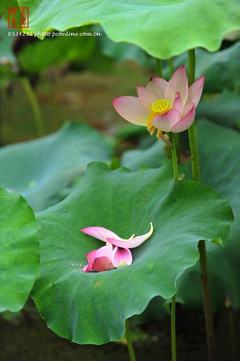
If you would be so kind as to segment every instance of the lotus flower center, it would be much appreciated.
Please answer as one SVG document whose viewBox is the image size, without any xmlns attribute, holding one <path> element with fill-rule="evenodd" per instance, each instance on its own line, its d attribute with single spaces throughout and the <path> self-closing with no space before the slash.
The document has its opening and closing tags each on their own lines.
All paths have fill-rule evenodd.
<svg viewBox="0 0 240 361">
<path fill-rule="evenodd" d="M 171 103 L 169 99 L 165 98 L 161 98 L 156 100 L 151 104 L 151 109 L 154 113 L 163 114 L 169 111 L 171 107 Z"/>
</svg>

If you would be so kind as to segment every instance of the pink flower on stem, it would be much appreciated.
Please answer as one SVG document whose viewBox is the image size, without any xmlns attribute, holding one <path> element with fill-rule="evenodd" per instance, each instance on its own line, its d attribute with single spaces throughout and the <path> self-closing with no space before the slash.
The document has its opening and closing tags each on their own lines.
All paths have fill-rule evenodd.
<svg viewBox="0 0 240 361">
<path fill-rule="evenodd" d="M 160 138 L 163 132 L 171 132 L 176 133 L 181 132 L 189 128 L 193 122 L 195 117 L 195 110 L 201 97 L 204 83 L 204 78 L 203 76 L 198 79 L 189 87 L 186 73 L 185 66 L 180 66 L 174 73 L 169 81 L 163 79 L 155 76 L 145 87 L 141 86 L 137 88 L 138 97 L 130 96 L 122 96 L 113 100 L 113 105 L 115 109 L 123 118 L 132 123 L 142 126 L 146 126 L 152 136 L 157 129 L 157 137 Z"/>
<path fill-rule="evenodd" d="M 100 240 L 106 243 L 106 245 L 96 250 L 94 250 L 85 255 L 88 263 L 83 269 L 84 272 L 89 272 L 94 271 L 98 272 L 105 271 L 116 268 L 126 265 L 130 265 L 132 262 L 132 254 L 129 248 L 134 248 L 140 245 L 145 241 L 152 235 L 153 231 L 153 226 L 150 222 L 150 230 L 146 234 L 139 236 L 132 235 L 129 239 L 124 239 L 120 237 L 111 231 L 103 227 L 89 227 L 81 229 L 81 232 L 91 236 Z"/>
</svg>

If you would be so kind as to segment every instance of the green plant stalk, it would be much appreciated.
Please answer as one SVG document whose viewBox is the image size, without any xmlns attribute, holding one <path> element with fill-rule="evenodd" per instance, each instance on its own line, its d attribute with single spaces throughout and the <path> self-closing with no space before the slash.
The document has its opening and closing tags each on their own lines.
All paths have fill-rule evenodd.
<svg viewBox="0 0 240 361">
<path fill-rule="evenodd" d="M 172 361 L 176 361 L 177 359 L 176 337 L 176 308 L 175 295 L 172 299 L 171 304 L 171 347 Z M 174 180 L 177 180 L 178 176 L 178 162 L 176 144 L 176 138 L 174 133 L 172 133 L 171 136 L 171 144 L 172 142 L 171 151 L 172 158 L 173 172 Z"/>
<path fill-rule="evenodd" d="M 211 300 L 210 291 L 208 283 L 208 274 L 207 259 L 206 244 L 204 240 L 200 240 L 198 245 L 199 253 L 199 257 L 201 276 L 201 283 L 203 296 L 205 319 L 206 331 L 207 335 L 208 355 L 209 361 L 215 361 L 215 338 L 214 333 L 213 314 Z M 198 147 L 197 140 L 196 125 L 194 120 L 192 125 L 188 131 L 189 142 L 191 154 L 192 172 L 192 176 L 193 180 L 197 181 L 201 181 L 200 173 L 200 169 Z M 188 51 L 189 71 L 189 83 L 192 84 L 195 79 L 195 50 L 193 49 Z"/>
<path fill-rule="evenodd" d="M 176 296 L 172 297 L 171 306 L 171 353 L 172 361 L 176 361 L 177 360 L 177 356 L 176 335 L 176 304 L 175 297 Z M 173 174 L 174 180 L 177 180 L 179 172 L 178 169 L 177 145 L 178 141 L 177 134 L 171 133 L 170 137 L 171 139 L 171 153 L 173 169 Z M 172 59 L 169 59 L 168 62 L 170 77 L 174 70 L 174 64 Z"/>
<path fill-rule="evenodd" d="M 198 246 L 200 257 L 201 282 L 204 303 L 205 317 L 205 321 L 207 334 L 207 338 L 208 352 L 209 361 L 214 361 L 215 359 L 215 338 L 214 333 L 213 316 L 211 300 L 210 292 L 208 282 L 208 273 L 207 260 L 206 243 L 204 240 L 200 240 Z"/>
<path fill-rule="evenodd" d="M 192 176 L 193 180 L 198 181 L 202 180 L 201 179 L 200 172 L 199 154 L 198 150 L 197 137 L 197 131 L 195 122 L 195 120 L 190 128 L 189 127 L 188 134 L 189 142 L 191 154 L 192 174 Z"/>
<path fill-rule="evenodd" d="M 189 142 L 191 154 L 192 172 L 192 176 L 193 180 L 198 181 L 200 181 L 200 167 L 199 156 L 197 140 L 197 132 L 195 120 L 192 125 L 189 129 L 188 132 Z M 193 49 L 189 50 L 188 54 L 189 68 L 189 83 L 192 84 L 195 80 L 195 50 Z"/>
<path fill-rule="evenodd" d="M 181 139 L 181 133 L 174 133 L 175 138 L 176 150 L 178 158 L 178 162 L 180 163 L 181 159 L 182 148 Z"/>
<path fill-rule="evenodd" d="M 176 136 L 173 132 L 171 135 L 171 154 L 172 158 L 173 172 L 174 179 L 177 180 L 178 176 L 178 160 L 177 153 L 176 140 Z"/>
<path fill-rule="evenodd" d="M 38 101 L 34 91 L 27 77 L 20 77 L 23 88 L 31 106 L 34 117 L 35 127 L 36 127 L 37 135 L 40 137 L 44 135 L 44 131 L 43 122 L 42 118 Z"/>
<path fill-rule="evenodd" d="M 129 356 L 130 361 L 136 361 L 135 351 L 134 350 L 132 342 L 131 335 L 129 327 L 129 321 L 127 320 L 125 320 L 125 335 L 127 343 L 128 350 Z"/>
<path fill-rule="evenodd" d="M 171 347 L 172 361 L 176 361 L 177 359 L 176 337 L 176 308 L 175 295 L 172 299 L 171 306 Z M 173 174 L 174 180 L 177 180 L 178 176 L 178 162 L 177 149 L 177 145 L 178 141 L 177 134 L 172 133 L 170 134 L 171 144 L 171 154 L 173 169 Z M 157 71 L 159 76 L 163 75 L 162 74 L 162 65 L 160 60 L 156 58 L 157 62 Z M 172 59 L 169 59 L 168 61 L 170 76 L 174 70 L 174 65 Z M 161 68 L 159 68 L 159 63 L 161 66 Z"/>
<path fill-rule="evenodd" d="M 176 306 L 175 295 L 172 299 L 171 306 L 171 347 L 172 357 L 172 361 L 176 361 L 177 359 L 177 355 L 176 338 Z"/>
</svg>

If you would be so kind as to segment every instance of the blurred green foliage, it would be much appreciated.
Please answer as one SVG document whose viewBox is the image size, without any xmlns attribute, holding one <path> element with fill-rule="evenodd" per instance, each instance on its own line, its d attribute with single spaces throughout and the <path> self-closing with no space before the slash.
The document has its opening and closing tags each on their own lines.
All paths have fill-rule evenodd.
<svg viewBox="0 0 240 361">
<path fill-rule="evenodd" d="M 59 37 L 47 38 L 43 41 L 36 39 L 36 41 L 26 46 L 19 52 L 18 56 L 18 60 L 21 67 L 28 73 L 38 73 L 42 71 L 52 65 L 60 65 L 65 63 L 74 62 L 85 62 L 90 59 L 96 46 L 96 39 L 92 37 L 84 37 L 64 36 L 64 35 Z M 78 29 L 72 29 L 72 33 L 80 30 Z M 80 31 L 85 31 L 88 29 L 84 28 Z"/>
<path fill-rule="evenodd" d="M 111 161 L 112 145 L 110 141 L 93 129 L 84 124 L 68 123 L 56 133 L 40 139 L 4 147 L 0 148 L 0 166 L 2 170 L 0 174 L 0 184 L 5 187 L 13 191 L 17 191 L 26 198 L 35 211 L 39 211 L 57 203 L 61 200 L 65 198 L 76 181 L 84 172 L 87 164 L 91 161 L 97 160 L 106 161 Z"/>
</svg>

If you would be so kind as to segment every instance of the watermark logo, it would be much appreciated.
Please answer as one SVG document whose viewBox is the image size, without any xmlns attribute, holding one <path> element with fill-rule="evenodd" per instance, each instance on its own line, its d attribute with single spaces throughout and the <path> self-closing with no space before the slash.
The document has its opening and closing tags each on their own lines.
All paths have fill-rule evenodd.
<svg viewBox="0 0 240 361">
<path fill-rule="evenodd" d="M 13 29 L 29 28 L 29 7 L 23 6 L 21 7 L 8 7 L 8 28 Z"/>
</svg>

